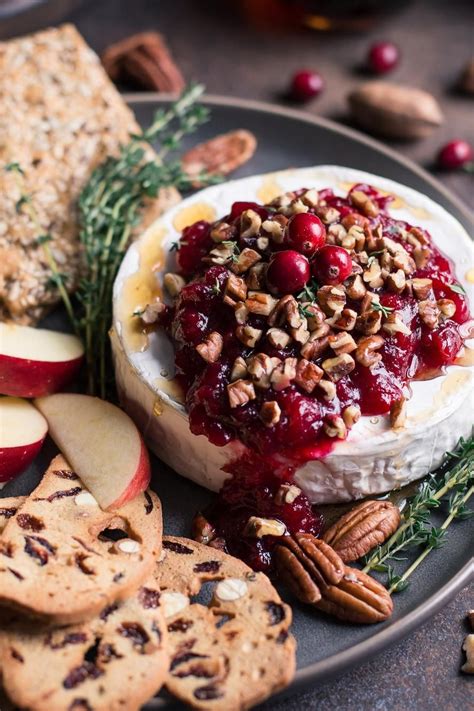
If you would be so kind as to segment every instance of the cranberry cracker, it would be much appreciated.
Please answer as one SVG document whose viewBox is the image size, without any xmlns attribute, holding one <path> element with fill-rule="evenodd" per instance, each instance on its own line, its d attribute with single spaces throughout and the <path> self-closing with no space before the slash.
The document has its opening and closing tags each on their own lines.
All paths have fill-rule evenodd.
<svg viewBox="0 0 474 711">
<path fill-rule="evenodd" d="M 125 404 L 147 433 L 151 447 L 178 471 L 214 489 L 221 488 L 226 473 L 232 475 L 221 490 L 216 504 L 206 513 L 209 536 L 258 569 L 268 569 L 274 542 L 287 533 L 319 533 L 320 520 L 310 504 L 354 499 L 395 488 L 426 473 L 471 425 L 468 399 L 473 383 L 464 341 L 469 335 L 469 308 L 461 286 L 472 263 L 472 248 L 461 226 L 428 198 L 395 183 L 347 169 L 327 167 L 282 173 L 265 180 L 257 177 L 206 190 L 172 211 L 156 224 L 169 247 L 171 240 L 165 230 L 183 226 L 180 218 L 187 210 L 195 219 L 205 204 L 208 218 L 185 227 L 163 280 L 174 301 L 166 309 L 159 297 L 134 305 L 149 339 L 139 354 L 133 352 L 123 312 L 127 280 L 143 278 L 144 251 L 132 246 L 117 280 L 114 342 L 118 381 Z M 262 206 L 257 200 L 274 181 L 283 194 Z M 188 431 L 176 387 L 180 385 L 192 435 Z M 454 265 L 437 246 L 448 248 L 455 241 Z M 152 378 L 154 357 L 158 362 L 160 379 Z M 173 355 L 163 333 L 167 333 L 175 348 Z"/>
</svg>

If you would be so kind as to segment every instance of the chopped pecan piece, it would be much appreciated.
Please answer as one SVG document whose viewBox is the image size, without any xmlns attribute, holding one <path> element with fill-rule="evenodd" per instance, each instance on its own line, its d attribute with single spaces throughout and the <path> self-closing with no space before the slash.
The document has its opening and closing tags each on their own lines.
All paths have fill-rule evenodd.
<svg viewBox="0 0 474 711">
<path fill-rule="evenodd" d="M 376 217 L 379 213 L 379 209 L 377 203 L 369 197 L 366 193 L 356 190 L 352 190 L 349 195 L 351 202 L 356 208 L 362 212 L 368 217 Z"/>
<path fill-rule="evenodd" d="M 280 220 L 272 219 L 273 220 L 267 219 L 262 224 L 262 229 L 271 236 L 271 238 L 275 243 L 279 244 L 283 241 L 284 235 L 284 225 Z"/>
<path fill-rule="evenodd" d="M 426 232 L 420 228 L 416 227 L 411 227 L 408 232 L 407 239 L 410 235 L 415 238 L 419 244 L 425 246 L 430 244 L 430 239 Z"/>
<path fill-rule="evenodd" d="M 335 208 L 325 205 L 317 205 L 316 212 L 317 216 L 321 219 L 324 224 L 328 225 L 338 221 L 340 217 L 340 212 Z"/>
<path fill-rule="evenodd" d="M 300 326 L 297 328 L 290 328 L 290 333 L 293 339 L 299 344 L 304 345 L 308 340 L 310 336 L 310 333 L 307 327 L 307 320 L 303 315 Z"/>
<path fill-rule="evenodd" d="M 251 400 L 255 399 L 256 395 L 252 381 L 240 379 L 227 385 L 227 390 L 230 406 L 232 408 L 233 408 L 246 404 Z"/>
<path fill-rule="evenodd" d="M 344 308 L 341 312 L 336 314 L 333 318 L 330 319 L 330 323 L 333 328 L 337 330 L 346 331 L 351 331 L 355 326 L 357 318 L 357 312 L 351 309 Z"/>
<path fill-rule="evenodd" d="M 431 255 L 431 251 L 429 247 L 424 246 L 420 246 L 415 248 L 413 252 L 413 259 L 417 269 L 421 269 L 425 267 L 429 260 Z"/>
<path fill-rule="evenodd" d="M 313 332 L 310 336 L 308 341 L 304 344 L 300 351 L 302 356 L 308 360 L 311 360 L 316 358 L 324 352 L 328 346 L 329 340 L 327 335 L 318 338 L 317 332 Z M 330 331 L 328 326 L 328 328 L 328 334 Z"/>
<path fill-rule="evenodd" d="M 314 208 L 318 206 L 319 200 L 319 192 L 315 189 L 310 189 L 305 192 L 300 198 L 303 203 L 309 207 Z"/>
<path fill-rule="evenodd" d="M 296 376 L 296 372 L 297 358 L 290 357 L 281 362 L 273 371 L 270 378 L 273 389 L 278 392 L 289 386 Z"/>
<path fill-rule="evenodd" d="M 338 381 L 353 370 L 355 366 L 355 361 L 348 353 L 344 353 L 333 358 L 327 359 L 322 362 L 322 367 L 332 381 L 337 382 Z"/>
<path fill-rule="evenodd" d="M 234 306 L 234 312 L 235 318 L 238 324 L 242 326 L 246 323 L 248 316 L 249 312 L 244 302 L 237 302 Z"/>
<path fill-rule="evenodd" d="M 326 234 L 326 243 L 328 244 L 335 245 L 333 244 L 341 245 L 342 239 L 347 236 L 347 231 L 345 227 L 341 224 L 332 224 L 328 226 Z"/>
<path fill-rule="evenodd" d="M 219 243 L 234 240 L 237 232 L 236 227 L 225 222 L 219 222 L 214 225 L 210 231 L 210 236 L 214 243 Z"/>
<path fill-rule="evenodd" d="M 419 302 L 420 301 L 425 300 L 430 294 L 432 286 L 432 279 L 426 278 L 413 278 L 411 281 L 411 285 L 413 293 Z"/>
<path fill-rule="evenodd" d="M 340 355 L 344 353 L 349 353 L 356 349 L 357 345 L 355 341 L 351 334 L 343 331 L 333 335 L 328 336 L 328 342 L 329 346 L 333 349 L 336 355 Z"/>
<path fill-rule="evenodd" d="M 247 365 L 244 359 L 240 356 L 235 359 L 232 367 L 230 376 L 230 380 L 233 381 L 247 377 Z"/>
<path fill-rule="evenodd" d="M 240 221 L 241 237 L 244 238 L 255 237 L 259 232 L 260 228 L 262 224 L 262 220 L 259 214 L 252 209 L 248 209 L 241 213 Z"/>
<path fill-rule="evenodd" d="M 255 516 L 251 516 L 248 521 L 243 533 L 243 535 L 255 538 L 261 538 L 268 535 L 280 537 L 285 535 L 287 528 L 286 530 L 286 525 L 276 519 L 268 519 Z"/>
<path fill-rule="evenodd" d="M 222 351 L 223 343 L 223 338 L 221 334 L 213 330 L 209 335 L 204 342 L 196 346 L 196 350 L 205 361 L 209 363 L 216 362 L 219 358 Z"/>
<path fill-rule="evenodd" d="M 424 300 L 419 302 L 418 306 L 420 318 L 423 322 L 428 328 L 433 329 L 437 327 L 439 322 L 440 312 L 437 305 L 435 301 L 428 300 Z"/>
<path fill-rule="evenodd" d="M 267 332 L 266 336 L 271 345 L 279 349 L 283 349 L 287 347 L 291 339 L 289 335 L 281 329 L 277 328 L 270 328 Z"/>
<path fill-rule="evenodd" d="M 268 249 L 269 245 L 269 238 L 265 237 L 259 237 L 256 242 L 257 247 L 259 251 L 263 252 Z"/>
<path fill-rule="evenodd" d="M 299 328 L 302 323 L 302 317 L 299 311 L 298 303 L 294 297 L 290 295 L 286 295 L 280 299 L 279 299 L 269 317 L 268 322 L 270 326 L 280 326 L 287 324 L 292 328 Z"/>
<path fill-rule="evenodd" d="M 380 304 L 380 299 L 379 295 L 371 291 L 367 291 L 363 298 L 362 298 L 360 306 L 360 310 L 361 314 L 371 310 L 374 308 L 374 304 Z"/>
<path fill-rule="evenodd" d="M 316 304 L 308 302 L 302 302 L 301 305 L 304 310 L 305 315 L 307 323 L 307 328 L 311 331 L 316 330 L 325 320 L 326 316 L 320 307 Z"/>
<path fill-rule="evenodd" d="M 354 225 L 349 228 L 347 237 L 342 239 L 341 245 L 347 249 L 349 249 L 348 245 L 347 240 L 349 238 L 353 241 L 354 247 L 349 248 L 353 249 L 357 252 L 361 252 L 364 248 L 366 243 L 366 238 L 365 231 L 363 227 L 358 225 Z"/>
<path fill-rule="evenodd" d="M 224 265 L 230 263 L 234 255 L 235 242 L 226 242 L 218 245 L 209 252 L 208 255 L 203 257 L 202 260 L 203 262 L 208 263 L 219 265 Z"/>
<path fill-rule="evenodd" d="M 272 427 L 280 421 L 281 415 L 281 409 L 276 401 L 268 401 L 263 403 L 260 412 L 260 417 L 264 423 L 268 427 Z"/>
<path fill-rule="evenodd" d="M 406 279 L 404 271 L 400 269 L 395 272 L 388 275 L 385 283 L 388 289 L 392 292 L 398 294 L 402 293 L 405 288 L 406 283 Z"/>
<path fill-rule="evenodd" d="M 382 323 L 382 314 L 380 311 L 371 310 L 363 312 L 357 317 L 355 329 L 365 335 L 374 335 L 380 330 Z"/>
<path fill-rule="evenodd" d="M 253 348 L 261 337 L 263 332 L 261 329 L 257 329 L 247 325 L 239 325 L 236 330 L 236 335 L 239 340 L 247 346 Z"/>
<path fill-rule="evenodd" d="M 295 381 L 306 393 L 311 393 L 322 378 L 324 374 L 324 371 L 314 363 L 304 359 L 299 360 L 296 369 Z"/>
<path fill-rule="evenodd" d="M 357 362 L 366 367 L 371 368 L 382 360 L 382 355 L 376 352 L 384 345 L 384 339 L 378 335 L 373 335 L 360 339 L 357 345 L 357 348 L 355 352 L 355 358 Z"/>
<path fill-rule="evenodd" d="M 168 292 L 173 298 L 178 296 L 185 284 L 186 283 L 182 276 L 174 273 L 169 272 L 164 275 L 163 282 L 164 286 Z"/>
<path fill-rule="evenodd" d="M 369 285 L 371 289 L 375 289 L 383 286 L 384 282 L 382 275 L 381 265 L 377 259 L 372 259 L 372 260 L 363 274 L 363 281 Z"/>
<path fill-rule="evenodd" d="M 256 387 L 263 389 L 266 389 L 270 387 L 270 378 L 276 366 L 277 366 L 281 363 L 280 359 L 271 357 L 264 353 L 258 353 L 248 360 L 247 365 L 247 369 Z"/>
<path fill-rule="evenodd" d="M 240 254 L 233 260 L 230 266 L 231 269 L 234 273 L 239 274 L 245 273 L 247 271 L 259 261 L 261 260 L 261 255 L 256 251 L 252 249 L 248 248 L 244 248 Z"/>
<path fill-rule="evenodd" d="M 456 311 L 456 305 L 454 301 L 450 299 L 439 299 L 437 302 L 438 309 L 443 317 L 448 319 L 453 317 Z"/>
<path fill-rule="evenodd" d="M 343 418 L 339 416 L 335 415 L 327 415 L 325 419 L 324 426 L 324 431 L 326 435 L 332 438 L 345 439 L 347 432 L 347 428 Z"/>
<path fill-rule="evenodd" d="M 264 288 L 265 284 L 265 277 L 267 269 L 267 264 L 263 262 L 258 263 L 251 267 L 246 276 L 247 284 L 248 289 L 255 290 L 260 290 Z"/>
<path fill-rule="evenodd" d="M 227 279 L 225 289 L 225 296 L 230 296 L 232 300 L 239 301 L 245 301 L 247 294 L 247 286 L 244 279 L 233 274 L 229 274 L 229 276 Z"/>
<path fill-rule="evenodd" d="M 394 268 L 402 270 L 407 276 L 412 274 L 416 270 L 417 266 L 416 261 L 404 250 L 396 253 L 393 257 L 393 264 Z"/>
<path fill-rule="evenodd" d="M 333 547 L 340 556 L 344 563 L 355 561 L 368 553 L 371 549 L 387 540 L 397 529 L 401 519 L 399 509 L 389 501 L 379 501 L 366 501 L 356 506 L 335 522 L 323 535 L 323 540 Z"/>
<path fill-rule="evenodd" d="M 367 291 L 362 279 L 362 278 L 359 274 L 355 274 L 357 275 L 352 276 L 345 282 L 346 286 L 346 291 L 347 295 L 350 299 L 358 301 L 364 297 Z"/>
<path fill-rule="evenodd" d="M 349 429 L 360 420 L 361 415 L 361 411 L 359 407 L 355 405 L 349 405 L 342 411 L 342 415 L 344 422 Z"/>
<path fill-rule="evenodd" d="M 390 420 L 392 429 L 396 430 L 403 429 L 405 425 L 407 417 L 406 411 L 407 407 L 406 399 L 403 397 L 398 400 L 394 401 L 391 405 L 390 412 Z"/>
<path fill-rule="evenodd" d="M 319 382 L 318 386 L 324 393 L 323 398 L 327 401 L 331 401 L 336 398 L 337 391 L 336 386 L 334 382 L 327 380 L 323 379 Z"/>
<path fill-rule="evenodd" d="M 388 314 L 382 327 L 383 330 L 390 334 L 398 333 L 402 333 L 406 335 L 410 335 L 411 331 L 409 327 L 404 323 L 402 319 L 402 315 L 398 312 L 394 311 L 394 312 Z"/>
<path fill-rule="evenodd" d="M 328 316 L 332 316 L 336 313 L 340 312 L 344 308 L 346 301 L 346 294 L 344 288 L 340 286 L 331 286 L 327 285 L 320 288 L 317 293 L 317 299 L 322 309 Z"/>
<path fill-rule="evenodd" d="M 287 503 L 291 504 L 295 501 L 297 497 L 301 494 L 301 490 L 296 485 L 292 484 L 282 484 L 279 488 L 275 496 L 275 503 L 279 505 L 283 505 Z"/>
<path fill-rule="evenodd" d="M 154 301 L 146 306 L 144 310 L 140 315 L 140 317 L 144 324 L 149 325 L 155 323 L 158 319 L 160 315 L 166 308 L 165 304 L 157 297 Z"/>
<path fill-rule="evenodd" d="M 273 311 L 277 300 L 268 293 L 256 291 L 249 291 L 245 304 L 249 312 L 267 316 Z"/>
<path fill-rule="evenodd" d="M 197 513 L 194 517 L 192 525 L 192 538 L 198 542 L 207 545 L 216 537 L 216 531 L 214 526 L 206 519 L 202 513 Z"/>
</svg>

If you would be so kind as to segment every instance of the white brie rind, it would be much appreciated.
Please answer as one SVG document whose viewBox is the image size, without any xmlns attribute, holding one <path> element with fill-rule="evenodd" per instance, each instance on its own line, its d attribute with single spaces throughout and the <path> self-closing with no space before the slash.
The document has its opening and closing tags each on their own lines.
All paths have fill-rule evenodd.
<svg viewBox="0 0 474 711">
<path fill-rule="evenodd" d="M 329 187 L 343 196 L 353 183 L 367 183 L 396 196 L 388 211 L 393 217 L 427 229 L 438 247 L 453 260 L 457 277 L 468 293 L 471 305 L 474 297 L 474 260 L 471 240 L 459 222 L 431 199 L 396 182 L 363 172 L 338 166 L 321 166 L 250 177 L 208 188 L 185 200 L 162 215 L 129 249 L 122 263 L 114 288 L 114 319 L 112 341 L 117 383 L 122 403 L 142 431 L 150 448 L 175 471 L 212 490 L 218 490 L 227 476 L 221 468 L 242 453 L 244 447 L 239 441 L 220 448 L 212 444 L 203 436 L 195 436 L 190 432 L 187 414 L 173 382 L 174 362 L 172 345 L 163 332 L 152 332 L 146 341 L 130 337 L 132 313 L 146 305 L 145 295 L 161 285 L 164 272 L 174 270 L 174 255 L 168 251 L 183 227 L 200 219 L 214 220 L 225 215 L 236 200 L 268 202 L 281 193 L 303 187 L 320 189 Z M 363 418 L 353 427 L 346 441 L 337 442 L 327 458 L 308 462 L 297 469 L 295 480 L 314 503 L 333 503 L 353 500 L 398 488 L 422 476 L 440 464 L 445 452 L 453 448 L 461 436 L 470 436 L 474 422 L 474 366 L 450 366 L 442 376 L 431 380 L 411 383 L 412 396 L 408 403 L 406 427 L 398 431 L 391 430 L 387 417 Z M 157 270 L 149 251 L 163 249 L 163 263 Z M 150 286 L 149 290 L 141 288 L 145 282 Z"/>
</svg>

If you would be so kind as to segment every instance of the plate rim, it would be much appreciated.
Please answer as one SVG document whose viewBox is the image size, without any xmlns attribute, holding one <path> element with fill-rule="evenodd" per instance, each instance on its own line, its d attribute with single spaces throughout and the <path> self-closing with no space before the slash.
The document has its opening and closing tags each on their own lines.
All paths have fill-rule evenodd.
<svg viewBox="0 0 474 711">
<path fill-rule="evenodd" d="M 312 114 L 307 111 L 284 106 L 280 106 L 261 100 L 204 93 L 200 99 L 202 103 L 233 108 L 242 108 L 259 112 L 275 114 L 288 118 L 319 126 L 363 144 L 383 154 L 412 171 L 445 196 L 463 216 L 471 227 L 474 217 L 473 212 L 466 203 L 424 168 L 411 159 L 401 155 L 381 141 L 366 134 L 361 131 L 322 116 Z M 169 103 L 176 99 L 178 95 L 167 92 L 126 92 L 121 95 L 127 104 L 148 104 L 158 102 Z"/>
<path fill-rule="evenodd" d="M 327 680 L 371 658 L 378 652 L 401 640 L 420 626 L 450 601 L 458 591 L 474 577 L 474 558 L 470 559 L 448 582 L 435 593 L 400 619 L 362 641 L 342 651 L 297 670 L 293 681 L 288 688 L 273 698 L 281 697 L 304 690 L 322 679 Z M 276 106 L 264 101 L 204 93 L 200 100 L 205 104 L 275 114 L 298 121 L 322 127 L 332 132 L 368 146 L 408 169 L 429 184 L 444 196 L 462 215 L 467 224 L 471 224 L 473 218 L 469 207 L 449 189 L 419 165 L 373 138 L 357 130 L 338 123 L 330 119 L 292 108 Z M 123 94 L 124 100 L 129 104 L 171 103 L 177 96 L 169 93 L 148 92 L 131 92 Z M 156 707 L 156 700 L 151 700 L 145 707 L 150 709 Z"/>
</svg>

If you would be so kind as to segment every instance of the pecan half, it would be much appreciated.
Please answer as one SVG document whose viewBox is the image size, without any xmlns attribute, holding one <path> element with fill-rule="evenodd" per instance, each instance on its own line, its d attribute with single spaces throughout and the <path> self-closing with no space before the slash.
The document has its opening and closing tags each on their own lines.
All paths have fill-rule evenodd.
<svg viewBox="0 0 474 711">
<path fill-rule="evenodd" d="M 322 591 L 332 585 L 339 583 L 344 573 L 344 566 L 341 559 L 335 551 L 323 541 L 309 534 L 300 534 L 291 537 L 287 536 L 280 541 L 275 549 L 275 560 L 276 568 L 280 578 L 297 598 L 303 602 L 315 604 L 322 599 Z"/>
<path fill-rule="evenodd" d="M 107 73 L 113 81 L 131 80 L 142 88 L 152 90 L 177 93 L 181 92 L 185 85 L 184 78 L 172 58 L 168 48 L 162 36 L 155 32 L 145 32 L 133 35 L 109 46 L 102 55 L 102 63 Z"/>
<path fill-rule="evenodd" d="M 249 131 L 240 129 L 216 136 L 208 141 L 199 144 L 183 155 L 182 160 L 183 167 L 186 173 L 196 179 L 201 173 L 206 172 L 211 175 L 220 174 L 227 175 L 251 159 L 256 149 L 257 143 L 255 136 Z"/>
<path fill-rule="evenodd" d="M 357 569 L 345 566 L 342 580 L 336 585 L 332 585 L 325 590 L 322 599 L 316 604 L 317 608 L 342 620 L 348 622 L 363 624 L 373 624 L 386 620 L 391 614 L 393 610 L 393 602 L 387 590 L 373 578 Z"/>
<path fill-rule="evenodd" d="M 398 528 L 401 519 L 399 509 L 389 501 L 380 501 L 374 500 L 361 503 L 337 520 L 323 535 L 323 540 L 333 547 L 345 563 L 354 561 L 367 554 L 371 549 L 387 540 Z"/>
</svg>

